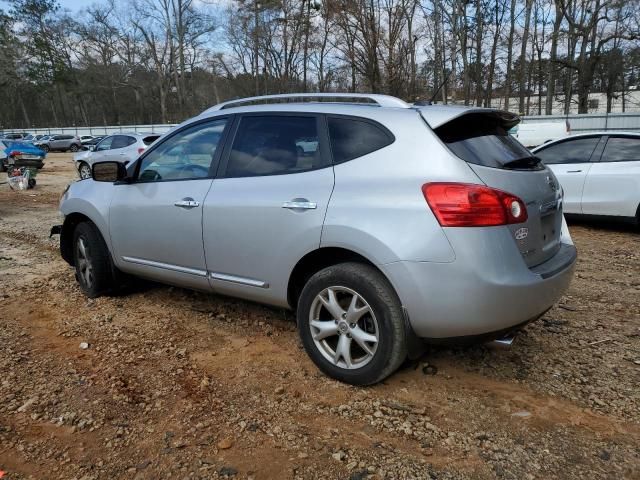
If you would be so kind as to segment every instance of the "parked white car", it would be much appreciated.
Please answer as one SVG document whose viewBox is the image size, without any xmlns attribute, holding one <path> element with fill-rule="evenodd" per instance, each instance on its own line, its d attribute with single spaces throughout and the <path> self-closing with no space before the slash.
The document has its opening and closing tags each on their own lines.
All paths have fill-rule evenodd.
<svg viewBox="0 0 640 480">
<path fill-rule="evenodd" d="M 105 137 L 97 144 L 86 151 L 81 151 L 74 156 L 74 160 L 76 167 L 81 179 L 91 178 L 91 167 L 95 162 L 102 161 L 117 161 L 126 164 L 137 159 L 142 152 L 157 139 L 161 136 L 157 134 L 127 133 L 120 133 Z"/>
<path fill-rule="evenodd" d="M 605 217 L 614 217 L 619 220 L 628 220 L 640 224 L 640 134 L 636 133 L 607 131 L 576 135 L 546 144 L 532 151 L 554 172 L 564 190 L 564 213 Z"/>
<path fill-rule="evenodd" d="M 571 134 L 570 122 L 568 120 L 564 122 L 537 122 L 523 123 L 519 124 L 510 130 L 511 135 L 518 139 L 525 147 L 534 147 L 545 144 L 549 142 L 567 137 Z"/>
</svg>

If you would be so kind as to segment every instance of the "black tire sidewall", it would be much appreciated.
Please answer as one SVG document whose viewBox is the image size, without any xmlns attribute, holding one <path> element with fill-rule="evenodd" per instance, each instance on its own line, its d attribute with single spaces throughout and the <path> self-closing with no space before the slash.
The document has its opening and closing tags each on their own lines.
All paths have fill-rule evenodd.
<svg viewBox="0 0 640 480">
<path fill-rule="evenodd" d="M 297 316 L 299 335 L 306 351 L 316 366 L 328 376 L 352 385 L 368 385 L 378 382 L 387 375 L 380 375 L 386 370 L 394 356 L 394 348 L 398 348 L 398 339 L 404 346 L 403 339 L 393 338 L 397 331 L 393 325 L 402 314 L 400 304 L 392 288 L 386 279 L 372 267 L 362 264 L 349 263 L 328 267 L 310 278 L 300 295 L 297 311 Z M 363 297 L 373 310 L 379 328 L 379 338 L 376 352 L 372 360 L 365 366 L 355 370 L 350 370 L 338 367 L 332 364 L 323 356 L 314 343 L 309 325 L 309 313 L 314 299 L 324 288 L 338 286 L 350 288 Z M 390 302 L 385 301 L 379 294 L 380 289 L 385 289 Z"/>
<path fill-rule="evenodd" d="M 74 231 L 73 242 L 73 255 L 77 281 L 81 289 L 88 297 L 93 298 L 97 297 L 106 292 L 112 287 L 113 278 L 109 254 L 108 250 L 101 235 L 97 229 L 93 224 L 87 222 L 83 222 L 78 225 Z M 78 251 L 77 246 L 79 238 L 83 238 L 85 242 L 85 247 L 92 266 L 94 281 L 91 287 L 87 286 L 82 279 L 78 267 Z"/>
</svg>

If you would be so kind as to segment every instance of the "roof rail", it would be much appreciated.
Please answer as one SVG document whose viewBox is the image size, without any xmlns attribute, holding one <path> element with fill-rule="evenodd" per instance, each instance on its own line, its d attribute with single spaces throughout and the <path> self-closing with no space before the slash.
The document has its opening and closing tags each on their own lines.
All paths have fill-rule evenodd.
<svg viewBox="0 0 640 480">
<path fill-rule="evenodd" d="M 206 110 L 204 113 L 254 104 L 302 103 L 310 103 L 314 102 L 323 103 L 333 103 L 329 100 L 338 100 L 334 103 L 342 103 L 368 104 L 375 106 L 384 107 L 409 108 L 410 106 L 402 100 L 393 96 L 378 94 L 340 93 L 293 93 L 289 94 L 281 94 L 250 97 L 232 100 L 218 104 Z"/>
</svg>

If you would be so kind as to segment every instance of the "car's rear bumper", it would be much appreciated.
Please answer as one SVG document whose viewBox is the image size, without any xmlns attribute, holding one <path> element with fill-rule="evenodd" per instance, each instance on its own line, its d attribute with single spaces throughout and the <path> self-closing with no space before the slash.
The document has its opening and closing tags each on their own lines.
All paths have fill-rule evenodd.
<svg viewBox="0 0 640 480">
<path fill-rule="evenodd" d="M 504 332 L 538 318 L 558 301 L 566 290 L 572 278 L 577 256 L 575 246 L 564 242 L 560 249 L 551 259 L 531 269 L 526 266 L 520 255 L 503 254 L 512 252 L 502 252 L 500 258 L 482 254 L 481 250 L 456 250 L 456 260 L 449 263 L 419 262 L 395 262 L 380 266 L 394 286 L 407 312 L 412 327 L 418 337 L 438 339 L 489 335 L 493 332 Z"/>
<path fill-rule="evenodd" d="M 42 169 L 44 165 L 44 161 L 41 159 L 23 159 L 19 160 L 15 160 L 12 165 L 16 167 L 25 167 L 29 168 Z M 6 158 L 1 160 L 4 166 L 7 167 L 9 166 L 10 162 L 8 158 Z"/>
</svg>

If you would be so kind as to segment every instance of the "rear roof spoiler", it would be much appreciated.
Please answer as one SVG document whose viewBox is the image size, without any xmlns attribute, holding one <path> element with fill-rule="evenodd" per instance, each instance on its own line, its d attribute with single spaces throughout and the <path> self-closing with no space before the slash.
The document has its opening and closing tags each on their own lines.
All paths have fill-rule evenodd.
<svg viewBox="0 0 640 480">
<path fill-rule="evenodd" d="M 506 129 L 514 128 L 521 121 L 520 117 L 516 114 L 502 110 L 486 108 L 474 108 L 453 106 L 434 105 L 417 108 L 425 120 L 433 130 L 458 118 L 474 114 L 477 115 L 485 115 L 489 117 L 496 118 L 500 120 Z"/>
</svg>

